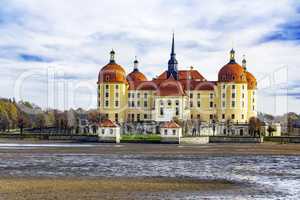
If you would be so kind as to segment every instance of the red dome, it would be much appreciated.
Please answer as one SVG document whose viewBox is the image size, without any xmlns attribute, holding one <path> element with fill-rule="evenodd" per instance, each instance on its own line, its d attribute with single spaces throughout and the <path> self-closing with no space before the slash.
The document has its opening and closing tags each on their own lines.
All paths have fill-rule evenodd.
<svg viewBox="0 0 300 200">
<path fill-rule="evenodd" d="M 238 64 L 234 62 L 230 62 L 222 68 L 219 72 L 218 77 L 218 81 L 221 82 L 228 82 L 243 83 L 247 83 L 246 75 L 244 70 L 243 67 Z"/>
<path fill-rule="evenodd" d="M 257 83 L 256 79 L 251 73 L 247 71 L 246 74 L 247 81 L 248 85 L 248 89 L 251 90 L 252 90 L 256 89 L 257 85 Z"/>
<path fill-rule="evenodd" d="M 138 70 L 136 69 L 134 70 L 127 76 L 127 80 L 130 82 L 131 81 L 147 81 L 147 79 L 145 75 Z"/>
<path fill-rule="evenodd" d="M 113 62 L 111 62 L 102 68 L 99 74 L 98 81 L 98 83 L 127 83 L 126 79 L 126 75 L 125 71 L 122 66 L 119 65 Z"/>
<path fill-rule="evenodd" d="M 168 79 L 160 84 L 158 94 L 156 95 L 161 96 L 184 96 L 185 94 L 182 86 L 180 82 L 176 80 L 175 80 L 173 76 L 170 76 Z"/>
</svg>

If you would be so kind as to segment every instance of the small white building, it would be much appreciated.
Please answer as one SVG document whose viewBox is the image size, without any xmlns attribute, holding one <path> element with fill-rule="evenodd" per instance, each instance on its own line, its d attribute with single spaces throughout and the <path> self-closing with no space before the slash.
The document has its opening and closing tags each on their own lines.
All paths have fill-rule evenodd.
<svg viewBox="0 0 300 200">
<path fill-rule="evenodd" d="M 120 143 L 120 127 L 116 124 L 112 122 L 113 121 L 107 119 L 107 120 L 102 121 L 99 126 L 98 133 L 98 140 L 101 142 L 109 142 Z"/>
<path fill-rule="evenodd" d="M 178 124 L 173 121 L 169 122 L 166 122 L 162 125 L 160 130 L 161 140 L 162 142 L 171 143 L 180 143 L 180 139 L 182 136 L 182 129 Z"/>
</svg>

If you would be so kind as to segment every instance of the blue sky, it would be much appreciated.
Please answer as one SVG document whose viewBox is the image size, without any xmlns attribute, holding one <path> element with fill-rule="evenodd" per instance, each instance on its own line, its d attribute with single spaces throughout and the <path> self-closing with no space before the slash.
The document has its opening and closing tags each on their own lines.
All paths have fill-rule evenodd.
<svg viewBox="0 0 300 200">
<path fill-rule="evenodd" d="M 72 107 L 82 107 L 89 108 L 96 107 L 96 83 L 99 70 L 108 62 L 109 57 L 108 53 L 113 47 L 117 54 L 117 60 L 129 73 L 133 67 L 132 61 L 136 55 L 140 61 L 140 69 L 150 78 L 154 77 L 166 69 L 170 50 L 171 34 L 174 29 L 176 40 L 176 51 L 180 69 L 188 69 L 191 65 L 198 70 L 209 80 L 216 80 L 219 69 L 228 62 L 228 53 L 232 46 L 236 49 L 238 62 L 242 59 L 242 54 L 246 55 L 248 62 L 248 70 L 252 72 L 260 82 L 259 99 L 259 107 L 261 111 L 278 114 L 288 111 L 295 111 L 300 113 L 300 68 L 300 2 L 296 0 L 283 0 L 279 1 L 263 0 L 241 0 L 237 1 L 227 0 L 161 0 L 145 1 L 129 0 L 125 1 L 119 0 L 85 0 L 0 0 L 0 73 L 3 77 L 0 81 L 0 97 L 15 97 L 34 102 L 44 107 L 58 107 L 62 109 Z M 57 82 L 52 83 L 51 77 L 56 77 Z"/>
</svg>

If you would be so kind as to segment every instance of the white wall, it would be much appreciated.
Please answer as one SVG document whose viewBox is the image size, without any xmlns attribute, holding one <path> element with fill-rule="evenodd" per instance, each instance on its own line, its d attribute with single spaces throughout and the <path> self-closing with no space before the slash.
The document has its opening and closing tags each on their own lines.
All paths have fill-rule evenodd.
<svg viewBox="0 0 300 200">
<path fill-rule="evenodd" d="M 161 137 L 170 138 L 178 137 L 182 137 L 182 128 L 161 128 L 160 132 L 161 136 Z M 174 133 L 175 131 L 175 135 Z"/>
</svg>

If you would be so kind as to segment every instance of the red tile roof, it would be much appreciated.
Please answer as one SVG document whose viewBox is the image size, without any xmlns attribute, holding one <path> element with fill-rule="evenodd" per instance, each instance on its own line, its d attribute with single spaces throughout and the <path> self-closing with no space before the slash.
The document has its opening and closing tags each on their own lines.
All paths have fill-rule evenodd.
<svg viewBox="0 0 300 200">
<path fill-rule="evenodd" d="M 157 91 L 157 95 L 160 96 L 184 96 L 185 94 L 185 93 L 181 84 L 179 81 L 175 80 L 173 76 L 170 76 L 167 80 L 163 81 L 159 86 L 159 90 Z"/>
<path fill-rule="evenodd" d="M 107 120 L 103 120 L 100 124 L 100 127 L 104 127 L 113 128 L 119 127 L 117 125 L 110 120 L 109 119 L 105 119 Z"/>
<path fill-rule="evenodd" d="M 162 128 L 181 128 L 180 125 L 179 126 L 176 122 L 172 121 L 170 122 L 165 122 L 162 126 Z"/>
<path fill-rule="evenodd" d="M 178 72 L 178 76 L 179 80 L 196 80 L 203 81 L 206 79 L 196 70 L 179 70 Z M 161 80 L 163 80 L 167 79 L 167 71 L 164 72 L 156 78 Z"/>
</svg>

